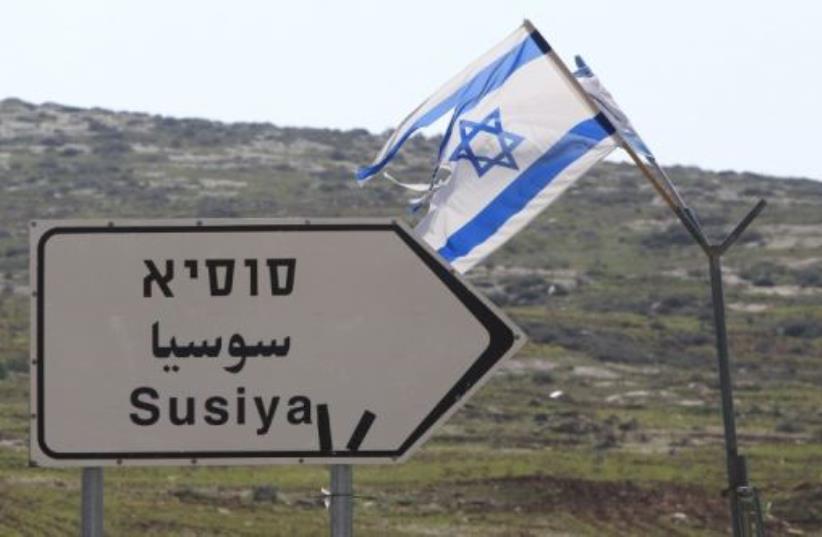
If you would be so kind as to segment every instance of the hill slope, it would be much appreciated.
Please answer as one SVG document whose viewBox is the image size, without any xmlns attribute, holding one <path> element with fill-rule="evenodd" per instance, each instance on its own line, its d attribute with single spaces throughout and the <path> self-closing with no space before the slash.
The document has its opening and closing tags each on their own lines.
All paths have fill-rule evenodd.
<svg viewBox="0 0 822 537">
<path fill-rule="evenodd" d="M 727 525 L 724 502 L 718 493 L 725 478 L 705 260 L 633 166 L 604 162 L 582 179 L 528 228 L 469 276 L 527 330 L 533 342 L 409 464 L 388 471 L 358 470 L 358 484 L 375 500 L 358 515 L 363 534 L 445 534 L 508 535 L 502 528 L 521 534 L 627 535 L 719 535 Z M 233 124 L 27 103 L 9 98 L 0 105 L 0 367 L 0 534 L 20 532 L 31 499 L 49 506 L 56 515 L 36 515 L 35 535 L 62 535 L 76 513 L 76 478 L 65 473 L 25 469 L 28 341 L 27 222 L 34 218 L 151 217 L 397 216 L 406 214 L 400 190 L 380 180 L 358 188 L 351 173 L 375 154 L 384 138 L 367 132 L 288 128 L 264 124 Z M 720 237 L 762 196 L 769 206 L 726 260 L 731 343 L 734 356 L 742 451 L 751 454 L 751 477 L 773 504 L 771 526 L 777 535 L 799 527 L 810 533 L 822 531 L 822 273 L 822 182 L 674 167 L 669 172 L 714 237 Z M 297 469 L 121 471 L 110 499 L 110 530 L 118 534 L 263 535 L 275 520 L 290 517 L 295 526 L 282 525 L 282 535 L 322 530 L 324 513 L 309 498 L 326 479 L 320 470 Z M 393 173 L 406 181 L 424 181 L 438 140 L 416 138 L 399 157 Z M 273 481 L 292 499 L 269 503 L 254 498 Z M 192 507 L 203 520 L 181 515 Z"/>
</svg>

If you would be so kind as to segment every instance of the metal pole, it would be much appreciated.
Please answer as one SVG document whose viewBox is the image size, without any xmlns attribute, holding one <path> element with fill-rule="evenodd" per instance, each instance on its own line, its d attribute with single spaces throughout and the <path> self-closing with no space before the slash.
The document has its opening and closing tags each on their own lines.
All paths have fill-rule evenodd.
<svg viewBox="0 0 822 537">
<path fill-rule="evenodd" d="M 739 502 L 737 497 L 739 488 L 748 486 L 744 459 L 738 455 L 734 407 L 725 315 L 725 310 L 720 253 L 712 252 L 709 256 L 710 274 L 718 363 L 724 431 L 728 485 L 728 493 L 731 511 L 733 532 L 734 537 L 743 537 L 742 523 Z"/>
<path fill-rule="evenodd" d="M 101 467 L 84 467 L 82 473 L 82 478 L 81 537 L 103 537 L 103 471 Z"/>
<path fill-rule="evenodd" d="M 709 243 L 694 212 L 689 209 L 662 167 L 652 160 L 650 168 L 636 152 L 617 128 L 612 135 L 628 154 L 658 193 L 709 258 L 716 333 L 726 450 L 726 457 L 733 531 L 734 537 L 745 537 L 747 530 L 743 523 L 740 505 L 740 491 L 749 489 L 745 458 L 738 455 L 727 337 L 720 257 L 735 241 L 765 206 L 765 201 L 761 200 L 736 227 L 728 237 L 718 246 Z M 600 108 L 587 93 L 556 53 L 549 56 L 593 112 L 601 114 Z M 525 24 L 530 32 L 538 32 L 526 19 Z M 764 530 L 758 522 L 756 535 L 764 535 Z"/>
<path fill-rule="evenodd" d="M 353 537 L 353 471 L 351 465 L 332 465 L 330 470 L 331 476 L 330 501 L 330 523 L 331 537 Z"/>
</svg>

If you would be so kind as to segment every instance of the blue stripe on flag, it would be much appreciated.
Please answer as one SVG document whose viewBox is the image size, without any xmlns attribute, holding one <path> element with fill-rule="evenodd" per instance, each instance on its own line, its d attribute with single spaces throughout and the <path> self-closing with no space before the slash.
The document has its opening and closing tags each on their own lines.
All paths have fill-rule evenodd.
<svg viewBox="0 0 822 537">
<path fill-rule="evenodd" d="M 446 244 L 437 251 L 450 263 L 460 257 L 464 256 L 492 236 L 513 216 L 518 213 L 530 202 L 556 177 L 567 167 L 581 157 L 614 131 L 613 127 L 602 113 L 576 125 L 535 162 L 513 181 L 471 220 L 449 237 Z"/>
<path fill-rule="evenodd" d="M 357 172 L 357 179 L 361 181 L 379 172 L 396 154 L 400 148 L 415 131 L 433 123 L 452 108 L 472 100 L 477 101 L 483 96 L 499 87 L 517 70 L 534 59 L 550 51 L 545 42 L 535 39 L 533 32 L 521 43 L 477 73 L 472 79 L 417 120 L 398 141 L 394 144 L 380 161 L 372 165 L 360 168 Z"/>
</svg>

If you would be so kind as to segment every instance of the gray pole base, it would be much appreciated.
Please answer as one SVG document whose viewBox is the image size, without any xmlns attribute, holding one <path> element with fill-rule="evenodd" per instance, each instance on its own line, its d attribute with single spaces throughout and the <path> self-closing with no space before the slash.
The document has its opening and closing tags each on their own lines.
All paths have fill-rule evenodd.
<svg viewBox="0 0 822 537">
<path fill-rule="evenodd" d="M 330 537 L 353 537 L 353 471 L 351 465 L 332 465 L 330 471 L 331 475 L 330 500 Z"/>
<path fill-rule="evenodd" d="M 82 494 L 81 517 L 81 537 L 103 537 L 103 470 L 99 467 L 84 467 L 82 473 Z"/>
</svg>

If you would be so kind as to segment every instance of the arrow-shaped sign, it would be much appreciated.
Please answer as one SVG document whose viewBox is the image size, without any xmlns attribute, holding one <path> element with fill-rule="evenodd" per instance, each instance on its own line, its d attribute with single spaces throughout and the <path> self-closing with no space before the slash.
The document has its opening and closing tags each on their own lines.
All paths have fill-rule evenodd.
<svg viewBox="0 0 822 537">
<path fill-rule="evenodd" d="M 514 353 L 526 340 L 520 331 L 414 235 L 404 223 L 385 220 L 217 220 L 197 221 L 37 222 L 32 225 L 33 336 L 32 399 L 32 461 L 43 466 L 175 463 L 243 464 L 280 462 L 319 463 L 393 462 L 404 460 L 481 385 L 501 359 Z"/>
</svg>

